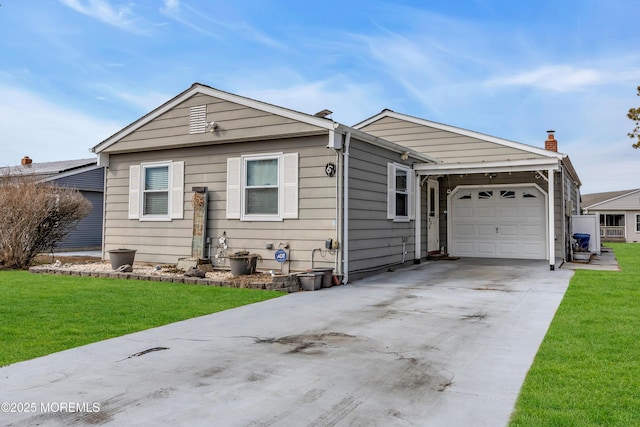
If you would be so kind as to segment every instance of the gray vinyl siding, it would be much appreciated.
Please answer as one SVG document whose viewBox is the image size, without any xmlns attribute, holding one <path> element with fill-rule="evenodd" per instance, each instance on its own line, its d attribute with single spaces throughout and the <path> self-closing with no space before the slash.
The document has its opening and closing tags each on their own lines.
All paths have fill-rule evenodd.
<svg viewBox="0 0 640 427">
<path fill-rule="evenodd" d="M 402 239 L 406 238 L 405 248 L 407 252 L 404 261 L 414 261 L 414 221 L 404 222 L 397 222 L 387 219 L 387 163 L 394 162 L 410 165 L 410 161 L 402 162 L 399 154 L 352 139 L 350 148 L 349 175 L 349 259 L 350 278 L 354 279 L 379 269 L 403 263 L 403 250 Z"/>
<path fill-rule="evenodd" d="M 92 208 L 88 216 L 79 221 L 73 230 L 56 246 L 56 250 L 97 250 L 101 248 L 102 242 L 103 197 L 102 191 L 98 192 L 94 191 L 81 191 L 81 194 L 91 203 Z"/>
<path fill-rule="evenodd" d="M 52 181 L 57 185 L 82 190 L 103 192 L 104 186 L 104 168 L 99 168 L 90 170 L 71 175 L 61 178 Z"/>
<path fill-rule="evenodd" d="M 201 94 L 197 94 L 156 118 L 125 137 L 110 147 L 104 150 L 105 153 L 114 153 L 177 147 L 189 145 L 218 144 L 250 139 L 262 141 L 273 138 L 277 135 L 287 135 L 291 136 L 316 133 L 325 133 L 326 131 L 314 126 L 291 119 Z M 215 121 L 220 126 L 214 133 L 209 132 L 189 134 L 189 118 L 190 108 L 198 105 L 207 105 L 207 112 L 206 121 Z"/>
<path fill-rule="evenodd" d="M 96 250 L 101 248 L 102 244 L 103 208 L 104 168 L 97 168 L 50 181 L 55 185 L 67 188 L 72 188 L 78 190 L 91 203 L 92 207 L 88 216 L 80 220 L 72 231 L 57 245 L 55 249 L 67 251 L 76 250 Z"/>
<path fill-rule="evenodd" d="M 444 163 L 474 162 L 529 159 L 544 157 L 523 150 L 463 135 L 389 117 L 385 117 L 360 129 L 365 132 L 409 148 L 436 158 Z"/>
<path fill-rule="evenodd" d="M 212 253 L 219 237 L 226 233 L 228 247 L 226 255 L 244 249 L 262 256 L 258 269 L 281 271 L 300 271 L 311 267 L 311 249 L 324 248 L 324 241 L 329 238 L 336 239 L 336 194 L 337 176 L 329 177 L 324 173 L 325 163 L 336 162 L 335 153 L 326 148 L 328 135 L 306 137 L 259 141 L 111 155 L 107 179 L 105 238 L 105 251 L 127 246 L 137 249 L 136 262 L 146 262 L 175 264 L 179 258 L 189 257 L 191 250 L 193 211 L 191 205 L 192 187 L 208 187 L 208 210 L 207 233 L 212 239 Z M 227 158 L 250 154 L 275 153 L 299 153 L 298 185 L 299 203 L 299 218 L 270 222 L 249 222 L 226 218 Z M 129 166 L 151 161 L 185 161 L 184 190 L 184 219 L 161 222 L 127 220 L 128 205 Z M 314 267 L 334 267 L 336 254 L 327 252 L 315 251 Z M 281 243 L 289 246 L 289 262 L 282 266 L 274 260 L 274 252 Z M 218 260 L 216 266 L 227 266 L 227 260 Z M 266 243 L 273 243 L 275 249 L 267 250 Z"/>
</svg>

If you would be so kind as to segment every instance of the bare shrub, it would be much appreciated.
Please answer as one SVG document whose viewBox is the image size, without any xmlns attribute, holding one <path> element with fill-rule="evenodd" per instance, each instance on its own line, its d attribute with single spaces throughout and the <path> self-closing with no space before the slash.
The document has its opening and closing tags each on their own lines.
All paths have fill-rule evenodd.
<svg viewBox="0 0 640 427">
<path fill-rule="evenodd" d="M 77 190 L 59 187 L 48 183 L 40 183 L 29 177 L 8 174 L 0 177 L 0 267 L 9 268 L 28 268 L 36 255 L 50 251 L 76 226 L 78 221 L 88 215 L 91 209 L 91 203 L 80 194 Z"/>
</svg>

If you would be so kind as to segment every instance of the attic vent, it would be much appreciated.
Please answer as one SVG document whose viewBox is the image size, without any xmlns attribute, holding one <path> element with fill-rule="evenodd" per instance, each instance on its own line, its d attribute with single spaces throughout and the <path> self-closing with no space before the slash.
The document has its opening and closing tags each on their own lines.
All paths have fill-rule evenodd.
<svg viewBox="0 0 640 427">
<path fill-rule="evenodd" d="M 199 106 L 195 106 L 190 108 L 190 124 L 189 133 L 192 134 L 200 133 L 204 133 L 206 128 L 206 105 Z"/>
</svg>

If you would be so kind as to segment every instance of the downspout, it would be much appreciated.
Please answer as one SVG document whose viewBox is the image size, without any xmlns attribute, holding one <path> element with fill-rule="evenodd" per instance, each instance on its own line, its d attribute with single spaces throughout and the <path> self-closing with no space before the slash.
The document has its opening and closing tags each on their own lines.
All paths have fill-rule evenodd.
<svg viewBox="0 0 640 427">
<path fill-rule="evenodd" d="M 336 192 L 336 237 L 339 242 L 342 242 L 343 223 L 342 225 L 343 193 L 342 185 L 343 181 L 343 163 L 339 151 L 334 148 L 334 151 L 336 155 L 337 173 Z M 342 245 L 339 243 L 335 259 L 335 263 L 334 267 L 337 275 L 340 276 L 343 274 L 342 257 Z"/>
<path fill-rule="evenodd" d="M 350 154 L 349 153 L 351 132 L 346 132 L 343 150 L 343 240 L 341 245 L 342 249 L 342 260 L 343 264 L 342 268 L 343 280 L 344 285 L 348 283 L 349 273 L 349 158 Z"/>
<path fill-rule="evenodd" d="M 425 182 L 429 179 L 428 174 L 423 177 L 418 173 L 415 178 L 416 185 L 415 198 L 415 213 L 414 236 L 414 264 L 421 264 L 422 228 L 422 213 L 421 209 L 422 199 L 422 188 Z"/>
<path fill-rule="evenodd" d="M 548 214 L 549 231 L 548 235 L 549 241 L 549 257 L 550 269 L 551 271 L 555 270 L 555 190 L 554 169 L 548 169 L 548 185 L 549 189 Z"/>
</svg>

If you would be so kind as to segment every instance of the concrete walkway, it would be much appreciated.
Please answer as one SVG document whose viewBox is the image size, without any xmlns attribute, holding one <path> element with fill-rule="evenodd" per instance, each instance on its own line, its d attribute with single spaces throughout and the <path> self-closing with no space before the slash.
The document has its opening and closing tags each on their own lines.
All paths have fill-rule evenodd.
<svg viewBox="0 0 640 427">
<path fill-rule="evenodd" d="M 506 426 L 522 383 L 574 272 L 567 270 L 549 271 L 546 261 L 461 259 L 456 261 L 436 261 L 358 281 L 350 285 L 288 295 L 281 298 L 173 324 L 0 368 L 0 403 L 5 402 L 0 418 L 3 425 L 20 426 L 118 425 L 267 426 Z"/>
</svg>

